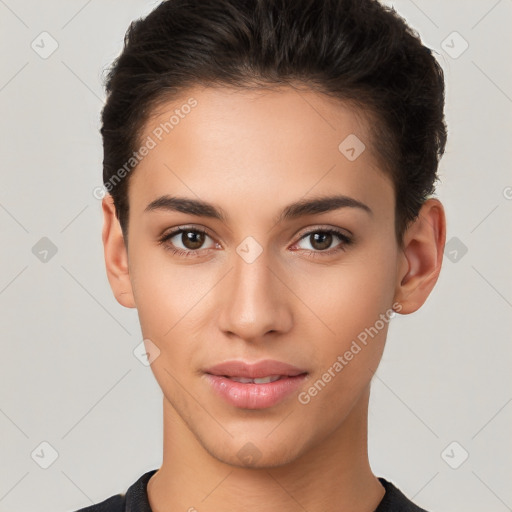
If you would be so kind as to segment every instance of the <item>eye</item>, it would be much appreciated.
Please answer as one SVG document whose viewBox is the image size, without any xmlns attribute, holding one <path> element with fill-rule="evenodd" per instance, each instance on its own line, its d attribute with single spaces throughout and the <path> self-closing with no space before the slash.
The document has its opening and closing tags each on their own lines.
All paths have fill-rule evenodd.
<svg viewBox="0 0 512 512">
<path fill-rule="evenodd" d="M 330 255 L 344 249 L 354 241 L 348 235 L 337 229 L 330 228 L 328 229 L 317 229 L 308 232 L 302 236 L 300 240 L 296 245 L 300 245 L 300 241 L 305 241 L 310 245 L 311 249 L 302 247 L 307 253 L 316 256 L 320 253 L 325 253 L 326 255 Z M 336 238 L 342 242 L 331 249 L 333 243 L 336 243 Z"/>
<path fill-rule="evenodd" d="M 180 227 L 162 236 L 159 240 L 159 244 L 163 245 L 165 250 L 183 257 L 191 257 L 200 256 L 200 251 L 221 246 L 218 243 L 214 242 L 205 230 L 198 228 Z M 311 249 L 302 247 L 305 252 L 314 256 L 330 255 L 346 249 L 353 241 L 350 237 L 341 231 L 333 228 L 327 229 L 315 229 L 304 234 L 295 246 L 300 246 L 300 241 L 303 240 L 310 244 Z M 209 247 L 203 247 L 204 243 L 208 237 L 212 242 Z M 336 242 L 336 238 L 341 242 L 331 248 L 332 244 Z"/>
<path fill-rule="evenodd" d="M 180 227 L 163 236 L 159 241 L 159 244 L 163 245 L 165 249 L 175 254 L 186 257 L 199 256 L 198 251 L 201 249 L 215 248 L 215 243 L 209 247 L 202 247 L 206 238 L 211 238 L 204 230 L 197 228 L 192 228 Z"/>
</svg>

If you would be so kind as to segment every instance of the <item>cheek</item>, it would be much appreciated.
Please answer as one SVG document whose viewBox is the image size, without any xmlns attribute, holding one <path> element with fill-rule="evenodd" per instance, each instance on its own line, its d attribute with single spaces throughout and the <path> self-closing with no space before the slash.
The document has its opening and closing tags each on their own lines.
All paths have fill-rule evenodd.
<svg viewBox="0 0 512 512">
<path fill-rule="evenodd" d="M 159 356 L 151 363 L 151 369 L 157 381 L 167 397 L 173 404 L 182 403 L 181 408 L 186 411 L 187 403 L 180 391 L 184 373 L 195 367 L 193 361 L 200 339 L 201 312 L 204 298 L 211 286 L 194 276 L 193 266 L 186 267 L 172 264 L 163 256 L 150 257 L 142 253 L 133 256 L 131 274 L 133 291 L 143 338 L 151 340 L 159 349 Z"/>
<path fill-rule="evenodd" d="M 297 281 L 301 296 L 309 298 L 306 301 L 331 330 L 335 337 L 345 341 L 357 335 L 361 330 L 374 324 L 377 319 L 391 307 L 395 291 L 396 253 L 395 249 L 384 244 L 375 243 L 370 247 L 358 250 L 337 265 L 327 270 L 323 268 L 312 269 Z"/>
<path fill-rule="evenodd" d="M 318 361 L 316 372 L 299 400 L 301 404 L 309 404 L 310 411 L 319 411 L 334 422 L 341 421 L 346 413 L 348 413 L 369 384 L 380 363 L 392 314 L 388 284 L 386 279 L 377 280 L 381 275 L 362 274 L 358 280 L 357 272 L 349 272 L 344 279 L 340 278 L 334 290 L 323 297 L 325 308 L 322 318 L 332 332 L 325 331 L 324 339 L 317 339 L 317 348 Z M 325 407 L 326 403 L 335 405 L 330 412 L 326 412 Z"/>
<path fill-rule="evenodd" d="M 173 404 L 180 399 L 180 383 L 184 381 L 184 375 L 197 367 L 196 358 L 205 348 L 205 341 L 211 328 L 211 311 L 216 309 L 211 305 L 215 297 L 214 289 L 220 278 L 214 270 L 205 266 L 200 269 L 195 265 L 183 265 L 172 263 L 165 251 L 158 249 L 147 250 L 133 255 L 131 273 L 133 291 L 143 338 L 151 339 L 160 351 L 159 355 L 150 366 L 161 388 L 166 390 L 166 394 Z"/>
<path fill-rule="evenodd" d="M 319 366 L 311 394 L 323 395 L 317 402 L 332 400 L 341 407 L 349 407 L 349 403 L 355 399 L 370 381 L 379 364 L 383 350 L 392 313 L 391 306 L 393 302 L 396 259 L 396 249 L 383 239 L 380 243 L 376 242 L 334 268 L 326 280 L 325 268 L 320 282 L 320 274 L 309 276 L 303 292 L 308 288 L 317 290 L 315 294 L 309 294 L 311 307 L 329 328 L 324 330 L 323 341 L 318 346 Z M 314 288 L 315 277 L 317 282 L 321 287 Z"/>
<path fill-rule="evenodd" d="M 198 269 L 193 265 L 180 265 L 171 263 L 171 254 L 167 254 L 163 248 L 148 247 L 144 250 L 139 248 L 143 245 L 134 243 L 137 248 L 130 256 L 130 275 L 133 293 L 143 333 L 147 337 L 165 338 L 172 337 L 174 331 L 179 331 L 196 306 L 212 287 L 214 276 L 210 276 L 212 283 L 209 282 L 209 273 Z"/>
</svg>

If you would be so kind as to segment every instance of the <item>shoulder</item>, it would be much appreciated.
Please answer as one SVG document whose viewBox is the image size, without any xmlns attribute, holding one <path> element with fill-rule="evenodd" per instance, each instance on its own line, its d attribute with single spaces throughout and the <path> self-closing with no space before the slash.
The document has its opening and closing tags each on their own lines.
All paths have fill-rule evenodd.
<svg viewBox="0 0 512 512">
<path fill-rule="evenodd" d="M 126 493 L 114 495 L 100 502 L 75 511 L 76 512 L 123 512 L 136 510 L 142 512 L 151 512 L 147 492 L 147 484 L 152 475 L 158 470 L 154 469 L 145 473 L 141 476 L 129 487 Z"/>
<path fill-rule="evenodd" d="M 377 508 L 374 512 L 428 512 L 415 504 L 408 498 L 391 482 L 383 478 L 379 477 L 379 480 L 384 487 L 386 492 L 382 500 Z"/>
<path fill-rule="evenodd" d="M 74 512 L 125 512 L 125 506 L 126 500 L 124 494 L 117 494 L 99 503 L 89 506 L 80 509 Z"/>
</svg>

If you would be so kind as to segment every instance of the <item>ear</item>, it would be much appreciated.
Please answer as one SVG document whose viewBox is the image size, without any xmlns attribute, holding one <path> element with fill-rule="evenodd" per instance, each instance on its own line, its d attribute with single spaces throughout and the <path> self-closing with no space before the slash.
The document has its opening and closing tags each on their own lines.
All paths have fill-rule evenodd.
<svg viewBox="0 0 512 512">
<path fill-rule="evenodd" d="M 441 268 L 446 236 L 446 223 L 444 209 L 439 200 L 432 198 L 425 201 L 421 208 L 418 216 L 408 228 L 404 236 L 404 247 L 401 252 L 397 273 L 398 279 L 395 294 L 395 301 L 401 305 L 395 310 L 403 314 L 408 314 L 417 310 L 423 305 L 437 281 Z"/>
<path fill-rule="evenodd" d="M 102 206 L 104 222 L 103 226 L 102 237 L 107 275 L 111 288 L 117 301 L 122 305 L 128 308 L 136 308 L 129 273 L 127 250 L 120 224 L 115 214 L 115 207 L 112 196 L 108 194 L 102 199 Z"/>
</svg>

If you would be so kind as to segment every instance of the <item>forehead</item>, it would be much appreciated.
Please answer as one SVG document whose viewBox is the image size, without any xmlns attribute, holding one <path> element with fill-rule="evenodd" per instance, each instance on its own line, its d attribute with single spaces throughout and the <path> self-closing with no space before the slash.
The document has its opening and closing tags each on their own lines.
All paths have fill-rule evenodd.
<svg viewBox="0 0 512 512">
<path fill-rule="evenodd" d="M 149 202 L 164 194 L 201 198 L 219 204 L 242 208 L 278 208 L 276 202 L 288 203 L 311 194 L 336 193 L 349 195 L 364 202 L 374 201 L 371 196 L 384 196 L 392 206 L 394 194 L 391 182 L 380 167 L 369 136 L 368 121 L 361 112 L 337 100 L 310 90 L 285 87 L 275 90 L 194 87 L 181 96 L 158 106 L 144 128 L 140 143 L 153 147 L 141 160 L 130 179 L 129 195 L 130 209 L 141 212 Z"/>
</svg>

